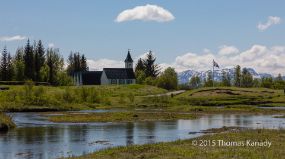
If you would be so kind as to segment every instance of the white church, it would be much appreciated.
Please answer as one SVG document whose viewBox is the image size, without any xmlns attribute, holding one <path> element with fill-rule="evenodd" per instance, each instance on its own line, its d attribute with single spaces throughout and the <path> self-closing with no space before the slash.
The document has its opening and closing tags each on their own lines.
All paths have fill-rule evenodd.
<svg viewBox="0 0 285 159">
<path fill-rule="evenodd" d="M 75 85 L 99 85 L 118 84 L 134 84 L 136 83 L 135 74 L 133 68 L 133 60 L 130 53 L 130 50 L 128 50 L 127 56 L 124 62 L 125 62 L 125 68 L 103 68 L 103 71 L 93 71 L 75 72 L 73 75 L 73 80 Z"/>
</svg>

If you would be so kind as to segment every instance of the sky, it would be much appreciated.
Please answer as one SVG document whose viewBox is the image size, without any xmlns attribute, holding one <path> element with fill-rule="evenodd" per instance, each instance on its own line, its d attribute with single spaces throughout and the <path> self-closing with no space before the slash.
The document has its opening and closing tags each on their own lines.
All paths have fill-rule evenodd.
<svg viewBox="0 0 285 159">
<path fill-rule="evenodd" d="M 162 68 L 173 67 L 179 72 L 190 69 L 201 70 L 211 69 L 213 58 L 223 68 L 232 67 L 239 64 L 243 67 L 253 67 L 256 71 L 271 73 L 275 75 L 279 73 L 285 74 L 285 0 L 270 0 L 241 0 L 237 1 L 219 0 L 212 1 L 206 0 L 182 0 L 178 1 L 156 0 L 149 1 L 145 0 L 83 0 L 56 0 L 42 1 L 30 0 L 26 1 L 16 0 L 2 0 L 0 14 L 0 49 L 6 45 L 9 51 L 14 54 L 17 47 L 24 46 L 28 38 L 32 41 L 41 39 L 46 47 L 52 47 L 59 48 L 62 55 L 66 58 L 71 51 L 78 51 L 86 55 L 91 70 L 99 70 L 105 67 L 122 67 L 128 49 L 131 49 L 131 54 L 135 60 L 143 56 L 147 51 L 152 50 Z"/>
</svg>

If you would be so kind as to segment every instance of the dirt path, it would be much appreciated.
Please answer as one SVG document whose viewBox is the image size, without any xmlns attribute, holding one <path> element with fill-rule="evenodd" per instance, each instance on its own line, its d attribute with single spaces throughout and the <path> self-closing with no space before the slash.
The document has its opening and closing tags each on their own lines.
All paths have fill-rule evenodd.
<svg viewBox="0 0 285 159">
<path fill-rule="evenodd" d="M 177 90 L 179 91 L 174 91 L 166 93 L 153 95 L 147 95 L 146 97 L 160 96 L 170 96 L 174 95 L 172 96 L 178 95 L 185 92 L 187 90 Z"/>
</svg>

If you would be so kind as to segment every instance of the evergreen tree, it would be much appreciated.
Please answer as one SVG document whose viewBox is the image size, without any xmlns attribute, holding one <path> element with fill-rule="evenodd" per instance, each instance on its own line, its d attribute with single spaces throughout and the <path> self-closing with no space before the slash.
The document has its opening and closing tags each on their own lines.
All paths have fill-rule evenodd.
<svg viewBox="0 0 285 159">
<path fill-rule="evenodd" d="M 239 87 L 241 86 L 241 68 L 238 64 L 235 69 L 234 80 L 234 86 Z"/>
<path fill-rule="evenodd" d="M 241 82 L 241 86 L 244 87 L 252 87 L 253 85 L 253 78 L 249 71 L 245 68 L 244 67 L 242 71 Z"/>
<path fill-rule="evenodd" d="M 159 71 L 160 71 L 159 67 L 156 63 L 155 65 L 156 58 L 153 56 L 152 51 L 148 51 L 150 52 L 145 56 L 147 56 L 145 60 L 144 61 L 144 65 L 146 77 L 157 77 L 159 75 Z"/>
<path fill-rule="evenodd" d="M 143 83 L 146 78 L 145 70 L 143 60 L 140 58 L 139 58 L 137 63 L 135 69 L 136 83 L 141 84 Z"/>
<path fill-rule="evenodd" d="M 8 65 L 8 52 L 6 46 L 5 46 L 2 52 L 1 63 L 0 70 L 1 68 L 1 80 L 3 81 L 7 81 Z"/>
<path fill-rule="evenodd" d="M 48 75 L 48 82 L 52 84 L 53 85 L 58 85 L 59 83 L 58 79 L 58 75 L 63 69 L 64 61 L 60 54 L 58 49 L 48 48 L 47 51 L 47 57 Z"/>
<path fill-rule="evenodd" d="M 24 49 L 22 48 L 18 48 L 15 55 L 13 62 L 15 75 L 15 80 L 19 81 L 23 81 L 25 77 L 24 73 L 25 69 L 24 67 L 25 67 L 23 55 L 24 55 Z"/>
<path fill-rule="evenodd" d="M 73 53 L 71 52 L 68 57 L 67 62 L 68 64 L 67 69 L 67 73 L 70 75 L 72 75 L 74 71 L 75 65 Z"/>
<path fill-rule="evenodd" d="M 135 68 L 135 72 L 142 71 L 146 70 L 145 69 L 143 61 L 141 58 L 139 58 Z"/>
<path fill-rule="evenodd" d="M 82 55 L 78 52 L 73 53 L 72 51 L 68 57 L 68 61 L 67 72 L 70 76 L 71 75 L 75 72 L 82 71 L 88 71 L 87 60 L 84 54 Z"/>
<path fill-rule="evenodd" d="M 35 80 L 37 81 L 41 81 L 41 76 L 40 72 L 42 67 L 44 66 L 45 60 L 45 52 L 44 47 L 41 40 L 40 39 L 34 48 L 35 62 Z"/>
<path fill-rule="evenodd" d="M 82 54 L 80 60 L 80 70 L 83 71 L 88 71 L 87 60 L 85 56 L 83 55 L 85 54 Z"/>
<path fill-rule="evenodd" d="M 10 53 L 8 53 L 7 62 L 7 81 L 12 81 L 14 77 L 14 66 L 13 68 L 12 58 Z"/>
<path fill-rule="evenodd" d="M 229 73 L 228 73 L 224 71 L 222 73 L 222 85 L 225 86 L 231 86 L 231 79 Z"/>
<path fill-rule="evenodd" d="M 26 79 L 29 79 L 34 80 L 34 57 L 33 48 L 30 44 L 29 38 L 25 47 L 24 56 L 25 71 L 24 72 Z"/>
</svg>

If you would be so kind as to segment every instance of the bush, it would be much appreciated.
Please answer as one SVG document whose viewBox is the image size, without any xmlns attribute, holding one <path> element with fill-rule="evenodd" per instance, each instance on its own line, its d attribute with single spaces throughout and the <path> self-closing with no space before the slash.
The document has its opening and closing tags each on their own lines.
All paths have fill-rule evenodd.
<svg viewBox="0 0 285 159">
<path fill-rule="evenodd" d="M 177 78 L 177 74 L 174 69 L 169 67 L 169 68 L 166 69 L 159 77 L 157 81 L 157 86 L 168 90 L 176 90 L 177 88 L 178 82 Z"/>
</svg>

